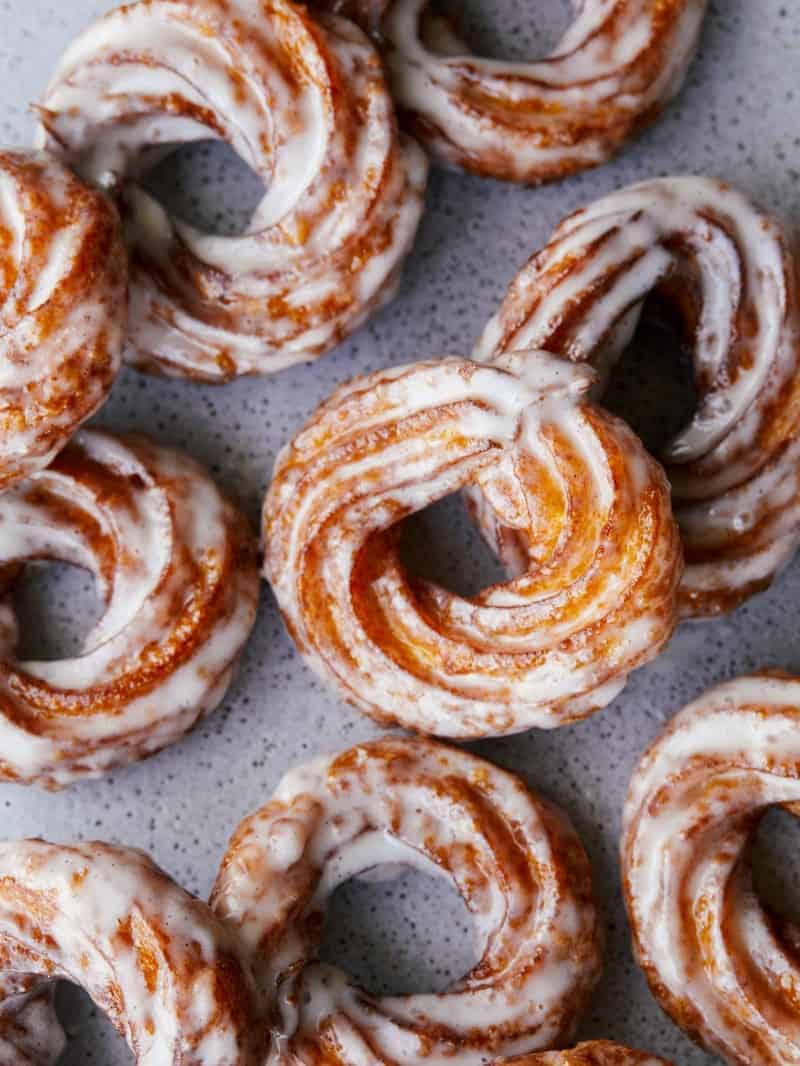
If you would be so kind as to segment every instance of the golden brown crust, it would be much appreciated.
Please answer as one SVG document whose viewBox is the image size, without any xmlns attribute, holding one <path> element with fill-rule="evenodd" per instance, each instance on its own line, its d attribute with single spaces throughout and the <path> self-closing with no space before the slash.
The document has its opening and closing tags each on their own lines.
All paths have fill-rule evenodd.
<svg viewBox="0 0 800 1066">
<path fill-rule="evenodd" d="M 119 370 L 127 311 L 127 263 L 116 210 L 106 198 L 85 186 L 54 157 L 42 152 L 0 151 L 0 490 L 46 466 L 74 432 L 103 403 Z"/>
<path fill-rule="evenodd" d="M 432 0 L 316 0 L 317 6 L 344 13 L 372 32 L 386 54 L 392 86 L 404 126 L 440 160 L 480 175 L 534 184 L 557 179 L 603 162 L 656 117 L 681 86 L 695 50 L 707 0 L 584 0 L 578 5 L 574 21 L 552 53 L 539 61 L 516 63 L 475 57 Z"/>
<path fill-rule="evenodd" d="M 589 405 L 579 396 L 590 380 L 538 352 L 521 360 L 488 368 L 456 358 L 375 372 L 338 390 L 280 455 L 264 510 L 265 568 L 291 634 L 311 665 L 360 708 L 379 720 L 442 736 L 478 737 L 560 725 L 602 708 L 623 687 L 628 671 L 657 654 L 676 622 L 676 588 L 683 563 L 663 472 L 624 425 Z M 467 600 L 405 572 L 398 550 L 401 519 L 466 485 L 481 490 L 484 526 L 499 533 L 493 545 L 514 572 L 512 579 Z M 504 539 L 498 531 L 511 528 L 515 537 Z"/>
<path fill-rule="evenodd" d="M 88 29 L 67 52 L 41 104 L 42 139 L 90 181 L 121 196 L 131 257 L 131 320 L 127 358 L 142 369 L 217 383 L 244 374 L 266 373 L 325 354 L 394 294 L 400 266 L 411 246 L 422 210 L 428 163 L 418 145 L 399 135 L 379 56 L 367 38 L 348 21 L 323 14 L 318 21 L 290 0 L 193 0 L 152 0 L 115 9 Z M 162 145 L 209 139 L 224 139 L 264 182 L 265 195 L 242 236 L 206 234 L 169 215 L 138 183 Z M 132 70 L 140 87 L 152 77 L 153 91 L 130 91 Z"/>
<path fill-rule="evenodd" d="M 506 1048 L 546 1048 L 568 1037 L 600 973 L 601 931 L 594 903 L 589 860 L 565 816 L 509 774 L 468 753 L 427 740 L 389 737 L 318 759 L 285 775 L 272 801 L 238 827 L 226 853 L 211 902 L 222 919 L 236 926 L 254 958 L 260 984 L 275 998 L 280 1019 L 274 1037 L 275 1063 L 339 1066 L 368 1061 L 376 1064 L 447 1059 L 457 1066 L 501 1055 Z M 342 971 L 315 961 L 328 896 L 341 880 L 385 863 L 409 863 L 450 879 L 468 905 L 481 948 L 481 960 L 446 993 L 374 998 L 357 988 Z"/>
<path fill-rule="evenodd" d="M 138 1063 L 169 1063 L 179 1066 L 260 1066 L 265 1057 L 266 1028 L 251 974 L 237 954 L 234 937 L 204 904 L 190 896 L 141 853 L 100 843 L 60 846 L 37 841 L 0 843 L 0 969 L 9 975 L 0 986 L 0 1056 L 7 1041 L 13 1063 L 47 1066 L 54 1062 L 62 1039 L 49 998 L 54 980 L 64 978 L 81 985 L 128 1043 Z M 18 974 L 41 974 L 44 980 L 22 979 L 21 988 L 28 1002 L 20 1003 Z"/>
<path fill-rule="evenodd" d="M 575 213 L 560 223 L 548 244 L 522 268 L 477 345 L 475 358 L 491 361 L 501 352 L 540 347 L 571 361 L 592 363 L 604 376 L 628 344 L 653 294 L 678 321 L 693 359 L 698 405 L 690 423 L 672 440 L 662 454 L 681 531 L 687 564 L 681 588 L 681 613 L 687 617 L 711 616 L 730 610 L 767 585 L 795 551 L 800 535 L 800 304 L 796 266 L 788 239 L 779 226 L 728 185 L 706 178 L 670 177 L 623 188 Z"/>
<path fill-rule="evenodd" d="M 582 1043 L 571 1049 L 521 1056 L 497 1061 L 491 1066 L 671 1066 L 667 1061 L 650 1054 L 605 1040 L 595 1040 Z"/>
<path fill-rule="evenodd" d="M 174 741 L 219 703 L 255 618 L 258 582 L 255 544 L 246 519 L 219 491 L 202 469 L 186 457 L 138 437 L 119 438 L 96 431 L 83 431 L 58 457 L 52 467 L 0 497 L 0 559 L 5 567 L 29 559 L 56 558 L 92 569 L 107 607 L 77 658 L 50 663 L 17 661 L 9 649 L 0 666 L 0 779 L 57 787 L 145 756 Z"/>
<path fill-rule="evenodd" d="M 642 758 L 632 778 L 625 809 L 622 857 L 624 889 L 636 953 L 654 995 L 668 1014 L 695 1041 L 736 1066 L 784 1066 L 800 1062 L 797 990 L 800 986 L 800 931 L 762 905 L 754 892 L 747 860 L 748 844 L 762 816 L 772 804 L 796 812 L 800 803 L 800 680 L 775 671 L 737 679 L 710 690 L 676 716 Z"/>
</svg>

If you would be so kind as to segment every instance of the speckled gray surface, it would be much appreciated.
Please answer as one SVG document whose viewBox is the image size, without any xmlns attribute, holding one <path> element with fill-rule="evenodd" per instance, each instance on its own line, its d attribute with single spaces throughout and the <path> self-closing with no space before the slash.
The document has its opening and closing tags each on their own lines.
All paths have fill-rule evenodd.
<svg viewBox="0 0 800 1066">
<path fill-rule="evenodd" d="M 729 178 L 788 223 L 800 227 L 799 10 L 791 0 L 714 0 L 687 88 L 662 121 L 609 166 L 535 192 L 463 176 L 435 173 L 426 218 L 398 300 L 341 349 L 312 366 L 299 367 L 273 379 L 238 383 L 219 389 L 173 384 L 124 373 L 98 421 L 115 428 L 143 428 L 162 440 L 184 446 L 207 464 L 256 521 L 276 451 L 334 385 L 355 373 L 446 351 L 466 353 L 517 267 L 563 215 L 589 199 L 636 179 L 680 171 Z M 206 893 L 230 832 L 240 817 L 265 801 L 284 769 L 320 751 L 343 747 L 376 733 L 370 723 L 321 688 L 297 658 L 266 589 L 258 624 L 225 706 L 189 739 L 149 762 L 56 796 L 9 786 L 0 787 L 0 833 L 5 836 L 40 835 L 59 840 L 99 837 L 145 848 L 190 890 Z M 726 620 L 683 627 L 659 660 L 633 677 L 624 694 L 605 712 L 576 727 L 474 745 L 478 752 L 520 773 L 571 813 L 592 856 L 609 936 L 606 974 L 580 1035 L 611 1037 L 649 1048 L 686 1065 L 709 1061 L 666 1020 L 650 998 L 629 954 L 616 859 L 621 804 L 635 757 L 675 710 L 710 683 L 764 665 L 800 670 L 800 561 L 774 587 Z M 461 904 L 438 885 L 410 876 L 397 881 L 344 886 L 333 906 L 326 951 L 377 989 L 440 988 L 470 964 L 469 920 Z M 113 5 L 97 0 L 0 0 L 0 142 L 27 143 L 33 126 L 27 110 L 69 38 L 94 14 Z M 467 0 L 463 17 L 476 44 L 506 55 L 528 56 L 542 50 L 566 22 L 567 10 L 554 0 Z M 426 568 L 456 587 L 476 587 L 496 570 L 449 501 L 419 520 L 412 540 L 426 545 Z M 53 654 L 75 638 L 70 618 L 91 605 L 85 576 L 60 570 L 30 582 L 23 597 L 27 652 L 38 650 L 29 632 L 41 633 L 38 648 Z M 757 852 L 758 876 L 771 897 L 790 901 L 797 892 L 799 828 L 785 815 L 773 815 L 761 830 Z M 128 1052 L 82 999 L 67 993 L 63 1006 L 73 1040 L 64 1063 L 129 1063 Z M 200 154 L 180 172 L 194 184 L 200 210 L 219 211 L 214 159 Z M 241 203 L 247 184 L 233 195 L 223 201 Z"/>
</svg>

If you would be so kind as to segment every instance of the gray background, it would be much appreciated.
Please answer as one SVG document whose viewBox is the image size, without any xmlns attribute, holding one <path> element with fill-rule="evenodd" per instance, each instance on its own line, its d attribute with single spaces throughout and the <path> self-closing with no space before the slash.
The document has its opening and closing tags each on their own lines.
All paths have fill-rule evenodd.
<svg viewBox="0 0 800 1066">
<path fill-rule="evenodd" d="M 277 450 L 337 383 L 359 372 L 447 352 L 466 354 L 517 268 L 568 211 L 636 178 L 683 172 L 717 175 L 736 183 L 791 226 L 800 219 L 798 84 L 799 11 L 793 0 L 717 0 L 711 3 L 698 58 L 682 96 L 659 123 L 608 166 L 540 190 L 516 188 L 457 174 L 433 173 L 426 216 L 397 301 L 331 356 L 276 376 L 214 388 L 158 381 L 124 371 L 97 422 L 119 429 L 145 429 L 161 440 L 183 446 L 207 464 L 256 522 Z M 207 893 L 228 837 L 239 819 L 266 801 L 283 770 L 321 751 L 342 748 L 377 733 L 372 724 L 323 689 L 295 655 L 266 588 L 257 627 L 225 705 L 189 739 L 144 764 L 57 795 L 0 785 L 0 835 L 40 835 L 57 840 L 100 838 L 145 848 L 189 890 Z M 630 957 L 616 861 L 621 803 L 636 756 L 672 713 L 711 683 L 762 666 L 800 670 L 800 636 L 796 617 L 800 588 L 800 564 L 794 564 L 775 587 L 725 620 L 683 627 L 658 661 L 637 673 L 612 707 L 579 726 L 474 745 L 476 751 L 519 773 L 570 812 L 593 859 L 609 937 L 606 974 L 580 1032 L 583 1037 L 613 1037 L 693 1065 L 707 1061 L 657 1009 Z M 345 965 L 375 991 L 440 989 L 471 964 L 468 915 L 448 889 L 411 874 L 399 882 L 345 885 L 333 903 L 326 944 L 327 957 Z M 114 5 L 94 0 L 0 0 L 0 143 L 28 144 L 33 125 L 26 105 L 39 94 L 64 46 L 92 16 Z M 91 583 L 81 572 L 50 567 L 29 581 L 18 598 L 26 629 L 25 653 L 65 654 L 87 630 L 94 604 Z M 558 0 L 464 0 L 462 16 L 469 39 L 486 52 L 527 59 L 546 50 L 567 22 L 569 10 Z M 426 569 L 459 590 L 479 587 L 498 572 L 453 503 L 446 500 L 415 522 L 409 549 L 425 545 Z M 158 180 L 190 210 L 212 218 L 218 213 L 220 179 L 228 188 L 221 200 L 238 204 L 255 194 L 251 182 L 224 169 L 214 153 L 198 152 Z M 771 814 L 759 833 L 755 861 L 763 891 L 789 908 L 797 891 L 797 829 L 788 815 Z M 66 1023 L 75 1034 L 64 1063 L 125 1063 L 132 1058 L 84 998 L 68 993 L 63 1000 Z M 636 367 L 619 389 L 642 413 Z M 221 226 L 236 225 L 230 216 L 216 219 Z"/>
</svg>

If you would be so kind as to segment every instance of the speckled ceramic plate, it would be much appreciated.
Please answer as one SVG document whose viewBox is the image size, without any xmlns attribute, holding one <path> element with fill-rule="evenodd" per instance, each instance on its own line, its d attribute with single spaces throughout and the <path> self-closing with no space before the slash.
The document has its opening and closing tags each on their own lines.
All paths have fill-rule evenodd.
<svg viewBox="0 0 800 1066">
<path fill-rule="evenodd" d="M 683 93 L 663 119 L 610 165 L 538 191 L 447 173 L 433 174 L 426 217 L 397 300 L 333 355 L 274 377 L 213 388 L 166 382 L 124 371 L 97 422 L 120 430 L 136 428 L 192 451 L 256 520 L 277 450 L 337 383 L 357 373 L 444 352 L 466 354 L 517 268 L 566 213 L 614 188 L 645 177 L 682 172 L 724 176 L 791 225 L 800 219 L 800 86 L 797 79 L 800 9 L 790 0 L 712 0 L 698 57 Z M 266 588 L 257 627 L 225 705 L 189 739 L 144 764 L 55 796 L 5 785 L 0 788 L 0 835 L 39 835 L 56 840 L 101 838 L 144 848 L 191 891 L 207 893 L 230 832 L 241 817 L 265 801 L 285 769 L 309 757 L 375 735 L 373 725 L 322 688 L 295 654 Z M 573 817 L 593 858 L 609 936 L 606 974 L 579 1035 L 625 1041 L 695 1066 L 707 1060 L 658 1010 L 632 960 L 619 887 L 617 856 L 621 804 L 635 758 L 672 713 L 711 683 L 765 665 L 800 671 L 800 561 L 777 584 L 728 619 L 682 627 L 659 660 L 636 674 L 612 707 L 579 726 L 474 745 L 481 754 L 515 771 L 561 804 Z M 437 882 L 410 875 L 398 881 L 345 884 L 333 902 L 325 951 L 375 991 L 439 989 L 468 968 L 472 958 L 468 916 L 459 901 Z M 113 5 L 102 0 L 0 0 L 0 142 L 29 144 L 33 124 L 27 105 L 37 97 L 64 46 L 91 17 Z M 30 580 L 21 596 L 27 653 L 64 654 L 88 628 L 95 605 L 85 574 L 50 567 Z M 542 52 L 568 21 L 567 5 L 559 0 L 461 0 L 467 32 L 482 50 L 525 59 Z M 417 521 L 409 547 L 424 545 L 426 568 L 454 587 L 478 587 L 497 572 L 455 505 L 446 500 Z M 217 154 L 198 150 L 158 178 L 163 193 L 223 226 L 236 222 L 224 208 L 254 200 L 253 182 L 228 170 Z M 770 815 L 758 835 L 755 862 L 762 891 L 790 908 L 799 871 L 797 830 L 788 815 Z M 74 1035 L 64 1063 L 123 1064 L 131 1057 L 103 1019 L 78 994 L 63 999 L 65 1023 Z M 639 393 L 634 381 L 624 392 L 635 410 Z"/>
</svg>

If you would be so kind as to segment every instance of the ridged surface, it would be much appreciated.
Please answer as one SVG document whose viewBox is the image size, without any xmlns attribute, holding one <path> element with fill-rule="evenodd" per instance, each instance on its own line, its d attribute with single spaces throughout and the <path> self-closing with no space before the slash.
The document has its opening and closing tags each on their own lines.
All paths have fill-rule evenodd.
<svg viewBox="0 0 800 1066">
<path fill-rule="evenodd" d="M 121 195 L 132 261 L 129 360 L 144 369 L 218 382 L 240 374 L 265 373 L 318 356 L 335 345 L 393 294 L 400 264 L 411 246 L 422 209 L 427 166 L 420 148 L 397 134 L 394 114 L 378 55 L 366 37 L 346 20 L 323 15 L 317 23 L 289 0 L 146 0 L 117 9 L 95 23 L 68 49 L 41 103 L 42 139 L 89 181 Z M 225 139 L 263 181 L 267 191 L 246 233 L 239 237 L 211 236 L 171 217 L 136 183 L 167 144 L 210 139 Z"/>
<path fill-rule="evenodd" d="M 528 183 L 554 180 L 605 161 L 642 127 L 653 120 L 680 88 L 695 51 L 707 0 L 579 0 L 572 24 L 551 53 L 542 60 L 527 63 L 507 62 L 475 56 L 429 0 L 316 0 L 322 6 L 345 13 L 375 33 L 386 53 L 393 91 L 406 126 L 439 159 L 481 175 Z"/>
<path fill-rule="evenodd" d="M 577 837 L 563 815 L 524 787 L 519 779 L 472 755 L 425 740 L 386 738 L 319 759 L 286 775 L 269 804 L 239 826 L 228 849 L 211 901 L 221 918 L 239 928 L 243 943 L 260 961 L 259 982 L 280 1007 L 271 1060 L 276 1063 L 332 1064 L 422 1062 L 475 1066 L 496 1055 L 551 1046 L 569 1034 L 600 972 L 600 930 L 593 900 L 589 862 Z M 344 972 L 314 961 L 328 896 L 342 880 L 387 863 L 412 863 L 451 880 L 468 904 L 480 943 L 481 961 L 448 993 L 372 998 L 354 986 Z"/>
<path fill-rule="evenodd" d="M 605 1040 L 595 1040 L 582 1043 L 573 1048 L 561 1051 L 546 1052 L 497 1061 L 491 1066 L 671 1066 L 666 1061 L 653 1055 Z"/>
<path fill-rule="evenodd" d="M 310 664 L 350 700 L 377 719 L 445 737 L 479 737 L 561 725 L 606 705 L 622 689 L 628 672 L 655 655 L 674 629 L 681 556 L 664 474 L 627 427 L 582 399 L 592 375 L 540 353 L 525 353 L 491 367 L 453 358 L 377 372 L 341 387 L 279 456 L 264 511 L 265 568 L 292 636 Z M 406 573 L 398 553 L 402 518 L 468 485 L 481 490 L 484 526 L 498 531 L 497 549 L 520 574 L 468 600 Z"/>
<path fill-rule="evenodd" d="M 139 1066 L 261 1066 L 265 1031 L 259 1021 L 257 996 L 249 973 L 236 954 L 234 939 L 205 904 L 190 896 L 140 852 L 100 843 L 60 846 L 37 841 L 0 843 L 0 970 L 67 979 L 82 986 L 125 1038 Z M 53 1066 L 61 1033 L 49 1002 L 39 1002 L 37 1015 L 23 1014 L 24 1031 L 14 1029 L 16 1006 L 13 980 L 4 975 L 0 993 L 12 992 L 11 999 L 0 999 L 0 1061 L 5 1066 Z"/>
<path fill-rule="evenodd" d="M 127 306 L 126 290 L 127 268 L 117 212 L 104 197 L 84 186 L 54 157 L 44 153 L 1 150 L 0 155 L 0 490 L 44 467 L 107 396 L 120 365 Z"/>
<path fill-rule="evenodd" d="M 31 559 L 54 559 L 84 567 L 93 573 L 107 608 L 77 658 L 24 663 L 13 656 L 16 623 L 8 599 L 0 605 L 0 779 L 58 787 L 143 757 L 178 739 L 222 700 L 237 658 L 252 628 L 259 593 L 255 543 L 245 519 L 222 495 L 206 473 L 189 458 L 138 437 L 117 437 L 98 431 L 83 430 L 46 470 L 0 496 L 0 565 L 12 576 L 18 563 Z"/>
<path fill-rule="evenodd" d="M 767 585 L 795 549 L 800 538 L 800 326 L 796 264 L 781 228 L 726 184 L 703 178 L 676 177 L 641 183 L 612 194 L 565 219 L 546 246 L 520 272 L 476 348 L 475 358 L 487 361 L 508 350 L 541 347 L 576 362 L 589 361 L 604 375 L 631 340 L 647 297 L 655 293 L 680 320 L 693 357 L 699 405 L 689 425 L 669 444 L 664 456 L 688 564 L 680 593 L 684 616 L 710 616 L 731 609 Z"/>
<path fill-rule="evenodd" d="M 747 845 L 764 813 L 775 804 L 797 813 L 800 800 L 800 680 L 782 675 L 756 675 L 718 686 L 682 711 L 643 757 L 632 779 L 626 806 L 622 861 L 626 896 L 636 952 L 655 996 L 680 1027 L 711 1051 L 740 1066 L 774 1066 L 800 1063 L 800 1024 L 797 1007 L 800 984 L 800 929 L 765 908 L 755 895 L 746 858 Z"/>
</svg>

